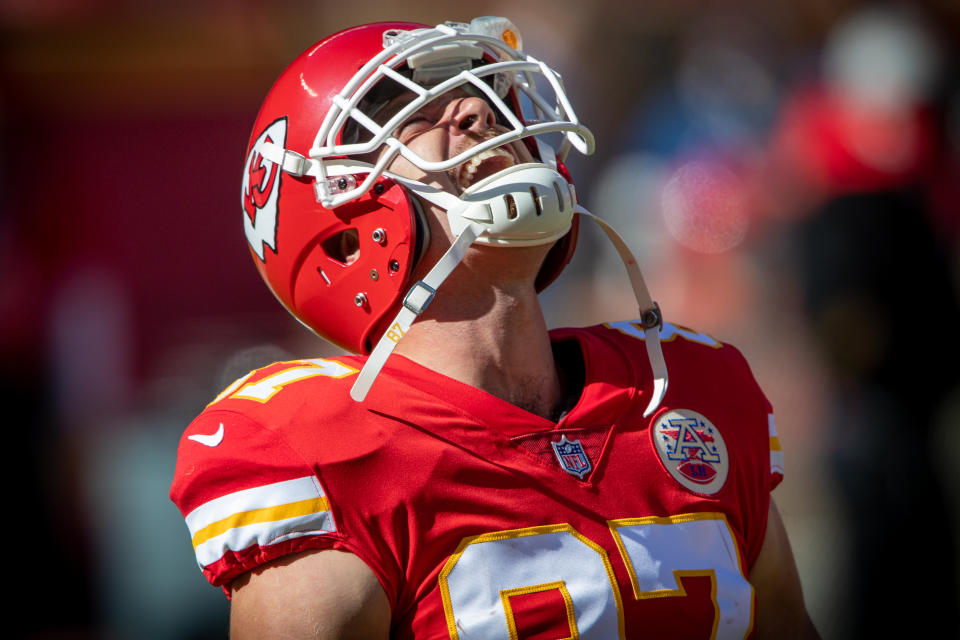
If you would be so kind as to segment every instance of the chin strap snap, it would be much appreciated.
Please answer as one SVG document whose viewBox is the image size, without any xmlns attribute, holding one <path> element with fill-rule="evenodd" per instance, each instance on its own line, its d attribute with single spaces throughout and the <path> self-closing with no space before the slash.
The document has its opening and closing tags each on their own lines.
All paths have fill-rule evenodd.
<svg viewBox="0 0 960 640">
<path fill-rule="evenodd" d="M 659 307 L 651 298 L 638 265 L 632 253 L 624 240 L 609 224 L 577 204 L 574 211 L 591 219 L 601 227 L 617 250 L 626 269 L 640 310 L 641 325 L 644 332 L 646 348 L 654 379 L 654 386 L 649 403 L 643 415 L 647 417 L 654 412 L 661 402 L 666 392 L 668 384 L 668 373 L 660 342 L 659 334 L 663 323 Z"/>
<path fill-rule="evenodd" d="M 414 321 L 428 306 L 432 301 L 436 291 L 462 260 L 469 246 L 485 231 L 480 224 L 470 223 L 460 234 L 440 259 L 421 281 L 416 282 L 410 289 L 404 299 L 400 311 L 382 336 L 361 370 L 350 392 L 351 398 L 359 402 L 363 401 L 379 373 L 399 341 L 408 330 Z"/>
</svg>

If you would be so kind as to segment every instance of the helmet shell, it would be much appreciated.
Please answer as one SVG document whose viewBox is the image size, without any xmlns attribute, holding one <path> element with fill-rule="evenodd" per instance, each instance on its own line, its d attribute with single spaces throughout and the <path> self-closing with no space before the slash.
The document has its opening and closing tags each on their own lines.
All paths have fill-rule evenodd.
<svg viewBox="0 0 960 640">
<path fill-rule="evenodd" d="M 428 29 L 427 25 L 405 22 L 384 22 L 359 26 L 336 33 L 305 50 L 280 76 L 267 95 L 254 124 L 246 152 L 242 196 L 245 234 L 256 268 L 275 296 L 295 318 L 325 339 L 349 351 L 368 354 L 397 310 L 409 286 L 418 242 L 414 203 L 407 189 L 386 176 L 379 177 L 374 187 L 359 197 L 335 208 L 326 208 L 318 202 L 314 176 L 289 174 L 261 154 L 257 145 L 266 140 L 307 158 L 325 118 L 333 105 L 333 99 L 366 63 L 384 50 L 384 31 Z M 571 231 L 551 249 L 536 280 L 538 292 L 552 282 L 569 261 L 576 243 L 576 217 Z M 565 166 L 558 164 L 568 182 Z"/>
<path fill-rule="evenodd" d="M 318 204 L 311 176 L 298 177 L 284 172 L 256 151 L 256 143 L 267 133 L 271 141 L 306 157 L 336 92 L 374 55 L 383 49 L 383 32 L 390 29 L 416 29 L 424 26 L 411 23 L 383 23 L 360 26 L 340 32 L 308 48 L 283 72 L 269 92 L 256 119 L 247 149 L 242 196 L 246 233 L 254 263 L 269 288 L 291 314 L 322 337 L 347 350 L 366 353 L 371 349 L 375 328 L 399 302 L 412 268 L 414 230 L 412 202 L 404 189 L 387 178 L 380 178 L 376 187 L 358 199 L 331 210 Z M 355 240 L 355 250 L 347 256 L 342 249 Z"/>
</svg>

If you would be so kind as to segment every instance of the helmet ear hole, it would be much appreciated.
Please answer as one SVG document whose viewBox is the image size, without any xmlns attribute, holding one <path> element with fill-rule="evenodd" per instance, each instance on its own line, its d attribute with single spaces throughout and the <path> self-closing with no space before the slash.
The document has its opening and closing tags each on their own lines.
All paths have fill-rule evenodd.
<svg viewBox="0 0 960 640">
<path fill-rule="evenodd" d="M 331 236 L 322 242 L 322 247 L 327 256 L 344 265 L 348 265 L 356 261 L 359 256 L 359 234 L 356 228 L 349 228 Z"/>
</svg>

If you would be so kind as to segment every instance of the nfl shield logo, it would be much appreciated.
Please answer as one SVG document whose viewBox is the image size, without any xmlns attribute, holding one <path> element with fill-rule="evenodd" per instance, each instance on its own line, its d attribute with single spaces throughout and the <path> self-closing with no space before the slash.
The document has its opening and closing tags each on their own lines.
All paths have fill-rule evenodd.
<svg viewBox="0 0 960 640">
<path fill-rule="evenodd" d="M 551 442 L 554 452 L 561 467 L 567 472 L 581 479 L 592 470 L 592 465 L 579 440 L 569 441 L 564 434 L 559 442 Z"/>
</svg>

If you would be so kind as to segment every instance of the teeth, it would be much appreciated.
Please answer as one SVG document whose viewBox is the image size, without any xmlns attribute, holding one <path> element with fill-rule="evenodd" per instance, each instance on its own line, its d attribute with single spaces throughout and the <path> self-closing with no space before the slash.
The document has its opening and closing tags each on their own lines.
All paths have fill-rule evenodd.
<svg viewBox="0 0 960 640">
<path fill-rule="evenodd" d="M 498 157 L 505 158 L 513 163 L 513 156 L 508 152 L 501 148 L 495 148 L 480 153 L 461 165 L 457 178 L 458 186 L 462 189 L 468 188 L 473 181 L 479 166 L 486 160 L 493 157 Z"/>
</svg>

